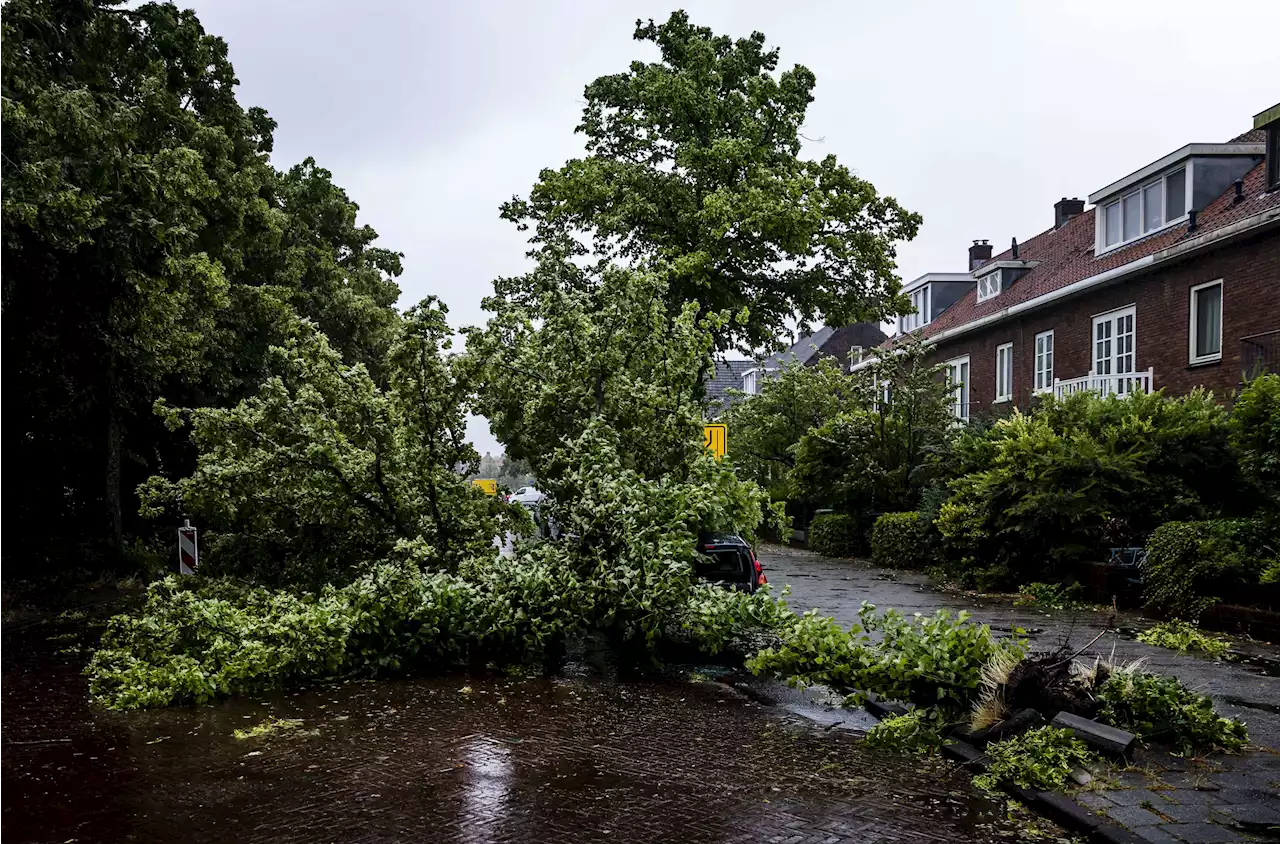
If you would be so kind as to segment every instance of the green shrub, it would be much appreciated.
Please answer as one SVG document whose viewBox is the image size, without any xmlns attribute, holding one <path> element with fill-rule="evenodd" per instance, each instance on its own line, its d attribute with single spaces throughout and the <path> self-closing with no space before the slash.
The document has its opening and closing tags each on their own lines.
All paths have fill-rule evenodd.
<svg viewBox="0 0 1280 844">
<path fill-rule="evenodd" d="M 1196 522 L 1173 522 L 1163 525 L 1152 534 L 1147 544 L 1147 557 L 1143 566 L 1144 600 L 1148 611 L 1167 616 L 1195 620 L 1206 609 L 1220 602 L 1224 593 L 1259 583 L 1264 572 L 1277 558 L 1277 541 L 1265 522 L 1258 520 L 1213 520 Z"/>
<path fill-rule="evenodd" d="M 919 512 L 884 513 L 876 521 L 873 528 L 871 543 L 872 559 L 879 565 L 895 568 L 910 569 L 923 569 L 933 562 L 935 541 L 931 526 Z"/>
<path fill-rule="evenodd" d="M 1001 783 L 1010 782 L 1026 788 L 1050 790 L 1060 787 L 1067 779 L 1073 769 L 1092 762 L 1096 757 L 1083 742 L 1075 738 L 1069 730 L 1044 726 L 987 746 L 985 750 L 988 761 L 987 771 L 973 778 L 974 785 L 986 791 L 995 791 Z"/>
<path fill-rule="evenodd" d="M 1082 597 L 1082 587 L 1077 583 L 1063 585 L 1054 583 L 1035 582 L 1021 587 L 1019 596 L 1014 602 L 1015 606 L 1035 606 L 1047 609 L 1080 609 L 1089 605 Z"/>
<path fill-rule="evenodd" d="M 1105 722 L 1130 731 L 1143 740 L 1153 740 L 1170 744 L 1183 754 L 1215 749 L 1234 751 L 1241 749 L 1248 739 L 1245 724 L 1217 715 L 1210 698 L 1190 690 L 1175 678 L 1135 672 L 1113 672 L 1096 692 L 1103 704 L 1101 717 Z"/>
<path fill-rule="evenodd" d="M 1195 652 L 1203 653 L 1218 659 L 1230 649 L 1231 642 L 1224 638 L 1205 634 L 1196 625 L 1179 620 L 1157 623 L 1137 636 L 1138 641 L 1154 646 L 1172 649 L 1182 653 Z"/>
<path fill-rule="evenodd" d="M 1239 452 L 1242 473 L 1263 492 L 1272 508 L 1280 506 L 1280 375 L 1268 374 L 1251 380 L 1236 398 L 1231 412 L 1230 431 L 1232 443 Z"/>
<path fill-rule="evenodd" d="M 951 497 L 940 509 L 936 524 L 943 537 L 947 575 L 963 582 L 994 588 L 1061 576 L 1086 559 L 1100 557 L 1106 544 L 1133 545 L 1158 525 L 1171 519 L 1204 518 L 1243 506 L 1235 451 L 1230 442 L 1226 413 L 1207 392 L 1198 391 L 1175 400 L 1156 393 L 1103 398 L 1085 393 L 1062 401 L 1047 399 L 1029 416 L 1018 413 L 994 423 L 989 430 L 961 433 L 946 457 Z"/>
<path fill-rule="evenodd" d="M 932 710 L 917 708 L 902 715 L 886 718 L 867 732 L 865 739 L 868 745 L 882 749 L 903 752 L 922 753 L 931 752 L 942 745 L 944 739 L 942 726 Z"/>
<path fill-rule="evenodd" d="M 782 643 L 757 653 L 747 664 L 754 673 L 779 676 L 793 685 L 821 684 L 849 694 L 848 703 L 861 703 L 868 692 L 885 699 L 911 702 L 921 706 L 938 707 L 943 713 L 967 711 L 979 694 L 983 668 L 999 650 L 1024 653 L 1025 641 L 1020 639 L 997 641 L 986 626 L 969 622 L 967 612 L 955 617 L 943 609 L 931 616 L 916 614 L 909 618 L 892 608 L 878 615 L 874 606 L 864 602 L 859 615 L 861 624 L 845 630 L 832 619 L 811 611 L 778 630 Z M 869 633 L 880 633 L 879 641 L 873 641 Z"/>
<path fill-rule="evenodd" d="M 813 519 L 809 528 L 808 547 L 815 552 L 831 557 L 852 557 L 865 553 L 866 545 L 860 521 L 857 517 L 846 514 L 822 514 Z"/>
</svg>

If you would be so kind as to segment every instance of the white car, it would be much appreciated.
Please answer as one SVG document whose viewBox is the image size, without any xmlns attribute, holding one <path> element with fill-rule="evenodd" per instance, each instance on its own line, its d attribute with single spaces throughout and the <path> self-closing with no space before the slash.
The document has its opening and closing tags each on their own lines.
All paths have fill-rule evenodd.
<svg viewBox="0 0 1280 844">
<path fill-rule="evenodd" d="M 530 486 L 526 486 L 519 489 L 510 496 L 508 500 L 511 503 L 517 503 L 527 507 L 537 507 L 546 496 L 534 487 Z"/>
</svg>

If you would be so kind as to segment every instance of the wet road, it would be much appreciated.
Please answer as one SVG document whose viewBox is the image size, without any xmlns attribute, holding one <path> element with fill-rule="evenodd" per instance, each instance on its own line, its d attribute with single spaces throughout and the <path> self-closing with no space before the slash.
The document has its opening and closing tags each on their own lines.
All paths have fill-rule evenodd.
<svg viewBox="0 0 1280 844">
<path fill-rule="evenodd" d="M 531 842 L 923 842 L 1028 840 L 1026 832 L 971 788 L 965 776 L 938 760 L 882 755 L 862 745 L 853 731 L 831 729 L 763 704 L 703 675 L 629 682 L 605 679 L 582 668 L 556 680 L 462 677 L 351 683 L 199 707 L 126 714 L 93 711 L 85 703 L 81 653 L 53 653 L 68 644 L 61 627 L 38 625 L 3 633 L 3 827 L 5 842 L 287 842 L 302 841 Z M 293 728 L 250 739 L 233 734 L 270 718 L 299 720 Z"/>
</svg>

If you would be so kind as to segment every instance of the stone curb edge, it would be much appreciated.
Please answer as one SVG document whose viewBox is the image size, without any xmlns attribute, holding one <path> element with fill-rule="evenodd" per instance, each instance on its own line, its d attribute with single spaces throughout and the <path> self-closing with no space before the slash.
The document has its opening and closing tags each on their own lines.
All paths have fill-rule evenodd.
<svg viewBox="0 0 1280 844">
<path fill-rule="evenodd" d="M 1024 788 L 1010 783 L 1004 783 L 1001 789 L 1042 816 L 1058 824 L 1069 831 L 1085 835 L 1089 840 L 1098 844 L 1143 844 L 1142 840 L 1128 830 L 1111 820 L 1095 814 L 1065 794 Z M 941 747 L 943 756 L 963 765 L 985 770 L 984 754 L 971 744 L 961 741 L 951 741 Z M 899 705 L 869 701 L 863 707 L 872 715 L 880 719 L 904 713 L 907 709 Z"/>
<path fill-rule="evenodd" d="M 1086 835 L 1089 840 L 1101 844 L 1142 844 L 1141 840 L 1125 828 L 1106 818 L 1095 814 L 1064 793 L 1029 789 L 1010 783 L 1002 783 L 1002 789 L 1041 815 L 1070 831 Z M 984 768 L 984 753 L 966 742 L 952 741 L 941 747 L 942 756 L 976 768 Z"/>
</svg>

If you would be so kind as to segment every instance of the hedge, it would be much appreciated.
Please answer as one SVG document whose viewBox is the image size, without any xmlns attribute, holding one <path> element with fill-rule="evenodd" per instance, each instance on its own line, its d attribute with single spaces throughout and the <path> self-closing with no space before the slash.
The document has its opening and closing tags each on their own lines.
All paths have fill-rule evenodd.
<svg viewBox="0 0 1280 844">
<path fill-rule="evenodd" d="M 910 512 L 886 513 L 880 516 L 874 524 L 871 540 L 872 559 L 879 565 L 895 568 L 922 569 L 933 563 L 935 557 L 930 524 L 922 514 L 912 511 Z"/>
<path fill-rule="evenodd" d="M 1207 609 L 1222 601 L 1224 595 L 1238 594 L 1260 583 L 1268 568 L 1275 565 L 1278 544 L 1274 532 L 1260 519 L 1221 519 L 1204 521 L 1169 522 L 1156 529 L 1147 543 L 1147 559 L 1143 566 L 1144 598 L 1147 610 L 1160 615 L 1194 621 Z"/>
<path fill-rule="evenodd" d="M 853 515 L 832 513 L 819 515 L 812 520 L 809 528 L 808 545 L 810 549 L 826 556 L 841 557 L 855 557 L 865 552 L 865 540 L 863 536 L 860 520 Z"/>
</svg>

